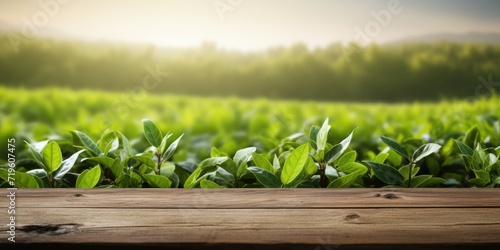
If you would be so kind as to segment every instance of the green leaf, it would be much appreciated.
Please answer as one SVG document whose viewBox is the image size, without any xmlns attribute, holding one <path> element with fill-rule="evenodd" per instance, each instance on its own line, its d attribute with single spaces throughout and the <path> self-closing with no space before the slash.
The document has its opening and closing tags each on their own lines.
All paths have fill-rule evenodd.
<svg viewBox="0 0 500 250">
<path fill-rule="evenodd" d="M 192 188 L 196 187 L 201 180 L 207 177 L 205 176 L 207 175 L 202 175 L 203 173 L 207 173 L 215 171 L 219 168 L 215 166 L 209 166 L 204 168 L 199 167 L 187 178 L 184 184 L 184 188 Z"/>
<path fill-rule="evenodd" d="M 397 142 L 387 137 L 381 135 L 380 137 L 385 144 L 394 151 L 407 159 L 409 159 L 408 153 L 407 152 L 404 147 Z"/>
<path fill-rule="evenodd" d="M 203 169 L 200 167 L 196 168 L 186 180 L 184 184 L 184 188 L 194 188 L 196 183 L 196 182 L 204 169 Z M 208 169 L 210 167 L 209 165 Z"/>
<path fill-rule="evenodd" d="M 477 143 L 479 143 L 480 139 L 480 134 L 477 125 L 475 125 L 469 129 L 466 133 L 463 139 L 463 143 L 469 147 L 470 148 L 475 148 Z"/>
<path fill-rule="evenodd" d="M 131 157 L 132 155 L 133 157 L 133 150 L 131 145 L 129 141 L 126 136 L 118 132 L 121 136 L 122 140 L 122 145 L 123 149 L 127 156 Z"/>
<path fill-rule="evenodd" d="M 171 181 L 166 177 L 161 175 L 149 174 L 144 174 L 143 176 L 150 186 L 154 188 L 169 188 L 171 185 Z"/>
<path fill-rule="evenodd" d="M 121 163 L 119 158 L 116 158 L 113 163 L 110 169 L 113 174 L 115 179 L 119 178 L 122 175 L 124 167 Z"/>
<path fill-rule="evenodd" d="M 119 145 L 119 140 L 120 139 L 116 138 L 115 139 L 109 142 L 104 149 L 104 155 L 108 155 L 108 153 L 112 152 L 118 149 Z"/>
<path fill-rule="evenodd" d="M 376 158 L 372 161 L 380 163 L 384 163 L 387 158 L 388 158 L 389 154 L 390 153 L 380 153 L 375 157 Z"/>
<path fill-rule="evenodd" d="M 215 148 L 217 147 L 213 147 L 211 148 L 210 157 L 216 157 L 223 156 L 219 149 Z"/>
<path fill-rule="evenodd" d="M 281 185 L 280 181 L 276 175 L 275 175 L 271 172 L 265 169 L 258 167 L 248 167 L 248 171 L 250 171 L 256 178 L 258 182 L 262 185 L 267 188 L 279 188 Z"/>
<path fill-rule="evenodd" d="M 334 161 L 339 155 L 340 157 L 340 151 L 342 150 L 342 146 L 341 144 L 337 144 L 330 148 L 326 153 L 324 156 L 324 161 L 328 163 L 330 163 Z"/>
<path fill-rule="evenodd" d="M 158 128 L 151 120 L 147 119 L 142 119 L 144 133 L 147 140 L 150 144 L 158 148 L 161 144 L 162 140 L 163 137 L 161 132 Z"/>
<path fill-rule="evenodd" d="M 332 182 L 329 184 L 327 188 L 347 188 L 351 186 L 356 180 L 359 175 L 358 171 L 353 173 L 349 174 L 336 179 Z"/>
<path fill-rule="evenodd" d="M 62 154 L 59 145 L 54 141 L 52 141 L 46 145 L 42 151 L 43 162 L 44 164 L 47 168 L 49 173 L 51 173 L 55 171 L 61 166 L 62 160 Z"/>
<path fill-rule="evenodd" d="M 94 154 L 94 156 L 99 156 L 103 153 L 102 152 L 94 141 L 88 136 L 82 132 L 74 130 L 76 131 L 71 132 L 78 137 L 82 143 L 84 147 L 85 148 Z"/>
<path fill-rule="evenodd" d="M 348 163 L 353 162 L 356 160 L 357 155 L 356 151 L 351 151 L 346 153 L 338 160 L 337 165 L 341 166 Z"/>
<path fill-rule="evenodd" d="M 328 123 L 329 123 L 329 119 L 327 118 L 326 118 L 322 126 L 319 131 L 318 130 L 316 141 L 318 151 L 319 150 L 324 150 L 326 146 L 328 137 L 328 133 L 331 127 Z"/>
<path fill-rule="evenodd" d="M 284 185 L 291 183 L 300 173 L 303 169 L 306 163 L 308 158 L 309 148 L 309 144 L 304 144 L 294 150 L 286 160 L 281 174 L 281 180 Z"/>
<path fill-rule="evenodd" d="M 101 151 L 103 151 L 105 155 L 111 151 L 113 151 L 117 149 L 119 145 L 119 144 L 117 141 L 115 145 L 113 142 L 113 141 L 117 139 L 115 132 L 109 129 L 106 129 L 103 133 L 100 138 L 96 143 Z M 116 145 L 116 148 L 114 149 L 111 148 L 114 146 Z"/>
<path fill-rule="evenodd" d="M 144 154 L 146 155 L 142 155 L 132 156 L 131 159 L 135 160 L 155 170 L 156 171 L 158 167 L 158 166 L 154 160 L 148 155 L 150 154 Z"/>
<path fill-rule="evenodd" d="M 236 152 L 233 158 L 237 165 L 238 166 L 239 166 L 243 163 L 247 162 L 252 159 L 252 152 L 253 154 L 256 150 L 256 147 L 250 147 L 242 149 L 241 149 Z"/>
<path fill-rule="evenodd" d="M 496 177 L 492 183 L 492 184 L 496 185 L 500 185 L 500 177 Z"/>
<path fill-rule="evenodd" d="M 401 167 L 398 170 L 403 177 L 405 177 L 405 180 L 407 180 L 408 175 L 409 177 L 410 165 L 406 165 Z M 420 168 L 421 167 L 413 167 L 412 170 L 412 177 L 416 175 L 419 172 Z M 413 182 L 413 179 L 412 180 Z"/>
<path fill-rule="evenodd" d="M 39 185 L 35 178 L 30 174 L 25 173 L 17 171 L 16 170 L 15 177 L 15 184 L 17 188 L 39 188 Z"/>
<path fill-rule="evenodd" d="M 3 168 L 0 168 L 0 179 L 3 179 L 4 181 L 8 181 L 8 170 Z"/>
<path fill-rule="evenodd" d="M 338 144 L 337 144 L 328 151 L 325 155 L 325 161 L 328 163 L 330 163 L 334 161 L 344 153 L 344 152 L 348 147 L 352 139 L 353 134 L 355 130 L 353 130 L 349 135 L 348 137 L 347 137 L 342 141 Z"/>
<path fill-rule="evenodd" d="M 481 179 L 485 181 L 485 183 L 489 183 L 490 181 L 490 177 L 489 173 L 483 170 L 473 170 L 473 173 L 474 171 L 476 177 Z"/>
<path fill-rule="evenodd" d="M 48 171 L 49 169 L 45 165 L 43 162 L 43 158 L 40 152 L 32 145 L 26 141 L 25 142 L 29 149 L 29 150 L 33 156 L 34 159 L 37 164 L 45 170 Z"/>
<path fill-rule="evenodd" d="M 226 157 L 211 157 L 213 158 L 208 158 L 204 160 L 199 164 L 199 168 L 201 169 L 205 169 L 206 168 L 220 165 L 227 161 L 230 158 Z"/>
<path fill-rule="evenodd" d="M 441 147 L 439 144 L 431 143 L 426 143 L 418 148 L 414 153 L 412 156 L 412 161 L 415 163 L 421 160 L 429 155 L 433 153 L 438 152 Z"/>
<path fill-rule="evenodd" d="M 455 140 L 455 142 L 457 145 L 461 153 L 468 156 L 473 156 L 474 150 L 462 142 L 458 140 Z"/>
<path fill-rule="evenodd" d="M 238 178 L 242 176 L 248 172 L 247 170 L 248 164 L 245 162 L 244 162 L 238 167 L 237 171 L 237 175 L 236 175 Z"/>
<path fill-rule="evenodd" d="M 106 156 L 102 156 L 98 157 L 94 157 L 86 158 L 82 159 L 82 163 L 84 161 L 92 162 L 90 163 L 96 164 L 100 164 L 103 166 L 108 167 L 106 168 L 111 168 L 114 162 L 114 159 L 111 158 Z"/>
<path fill-rule="evenodd" d="M 304 168 L 306 175 L 313 175 L 318 171 L 318 167 L 316 165 L 314 161 L 311 157 L 308 157 L 308 159 L 304 167 Z"/>
<path fill-rule="evenodd" d="M 81 153 L 85 151 L 84 149 L 81 150 L 75 153 L 71 156 L 62 162 L 61 166 L 58 170 L 54 172 L 53 176 L 55 176 L 53 178 L 58 181 L 61 181 L 64 176 L 68 172 L 69 172 L 74 165 L 78 157 Z"/>
<path fill-rule="evenodd" d="M 88 169 L 82 172 L 78 178 L 76 184 L 76 188 L 93 188 L 99 182 L 101 174 L 101 170 L 99 166 L 95 166 L 95 167 L 89 170 Z"/>
<path fill-rule="evenodd" d="M 359 163 L 355 162 L 349 162 L 347 163 L 342 165 L 337 168 L 337 170 L 346 173 L 357 173 L 360 175 L 361 175 L 365 174 L 368 170 L 369 169 L 365 166 Z"/>
<path fill-rule="evenodd" d="M 275 171 L 272 165 L 267 158 L 263 155 L 255 153 L 252 154 L 252 159 L 256 166 L 264 169 L 272 173 L 275 173 Z"/>
<path fill-rule="evenodd" d="M 201 180 L 200 185 L 201 188 L 222 188 L 221 186 L 214 182 L 209 180 Z"/>
<path fill-rule="evenodd" d="M 162 140 L 159 148 L 159 152 L 162 154 L 164 154 L 166 149 L 167 149 L 167 145 L 169 137 L 173 136 L 171 135 L 173 134 L 169 133 L 168 134 L 164 136 Z"/>
<path fill-rule="evenodd" d="M 434 177 L 431 175 L 422 175 L 412 178 L 411 187 L 418 188 L 422 188 L 435 187 L 442 183 L 446 182 L 446 180 L 442 178 Z"/>
<path fill-rule="evenodd" d="M 273 165 L 274 173 L 276 173 L 280 168 L 281 170 L 281 167 L 279 159 L 276 155 L 275 153 L 273 160 Z"/>
<path fill-rule="evenodd" d="M 178 146 L 179 142 L 183 136 L 185 134 L 182 134 L 173 142 L 169 146 L 166 150 L 164 154 L 163 153 L 162 161 L 165 162 L 169 160 L 173 155 Z"/>
<path fill-rule="evenodd" d="M 491 153 L 488 153 L 486 157 L 485 156 L 484 164 L 482 164 L 486 167 L 492 167 L 492 165 L 496 164 L 498 161 L 498 157 L 495 155 Z"/>
<path fill-rule="evenodd" d="M 375 176 L 383 182 L 390 185 L 402 185 L 404 181 L 404 177 L 394 168 L 388 165 L 380 163 L 368 161 L 365 162 L 371 167 L 374 172 Z"/>
<path fill-rule="evenodd" d="M 482 187 L 486 186 L 487 182 L 484 180 L 480 178 L 471 178 L 473 179 L 469 179 L 469 182 L 472 186 L 477 187 Z"/>
<path fill-rule="evenodd" d="M 320 127 L 313 125 L 310 130 L 309 137 L 311 145 L 314 149 L 317 149 L 317 141 L 316 143 L 318 132 L 319 134 Z"/>
</svg>

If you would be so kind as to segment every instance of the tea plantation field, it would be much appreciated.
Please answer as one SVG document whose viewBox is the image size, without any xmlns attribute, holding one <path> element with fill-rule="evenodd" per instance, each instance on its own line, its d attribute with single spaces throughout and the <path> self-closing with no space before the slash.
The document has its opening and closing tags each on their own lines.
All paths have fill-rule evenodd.
<svg viewBox="0 0 500 250">
<path fill-rule="evenodd" d="M 414 187 L 498 187 L 500 183 L 500 169 L 498 159 L 500 152 L 499 97 L 477 98 L 473 101 L 443 101 L 436 103 L 385 104 L 379 103 L 342 103 L 254 100 L 244 100 L 233 98 L 205 98 L 137 93 L 121 93 L 51 89 L 30 90 L 0 87 L 0 179 L 4 188 L 13 185 L 20 187 L 163 187 L 205 188 L 216 187 L 373 187 L 393 186 Z"/>
</svg>

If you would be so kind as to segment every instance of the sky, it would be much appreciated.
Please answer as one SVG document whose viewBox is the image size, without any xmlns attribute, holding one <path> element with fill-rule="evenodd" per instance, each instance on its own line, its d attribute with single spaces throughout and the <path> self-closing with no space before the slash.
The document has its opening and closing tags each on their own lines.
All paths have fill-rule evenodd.
<svg viewBox="0 0 500 250">
<path fill-rule="evenodd" d="M 213 42 L 224 48 L 240 50 L 260 50 L 275 46 L 287 46 L 299 42 L 305 43 L 310 47 L 324 46 L 334 42 L 365 41 L 381 43 L 400 40 L 411 37 L 444 32 L 453 33 L 481 32 L 488 33 L 500 33 L 500 1 L 492 0 L 368 0 L 225 0 L 34 0 L 0 0 L 0 24 L 5 25 L 18 32 L 29 30 L 28 26 L 35 26 L 35 35 L 48 34 L 75 39 L 95 41 L 117 41 L 129 43 L 143 43 L 179 47 L 193 47 L 207 41 Z"/>
</svg>

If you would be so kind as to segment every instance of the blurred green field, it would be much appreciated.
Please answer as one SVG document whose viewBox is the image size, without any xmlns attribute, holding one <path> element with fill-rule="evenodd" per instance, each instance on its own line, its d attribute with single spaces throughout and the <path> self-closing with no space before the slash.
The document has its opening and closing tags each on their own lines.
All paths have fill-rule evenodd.
<svg viewBox="0 0 500 250">
<path fill-rule="evenodd" d="M 185 132 L 185 136 L 175 157 L 179 160 L 192 160 L 197 162 L 209 156 L 211 147 L 215 147 L 231 155 L 239 149 L 250 146 L 256 146 L 259 152 L 268 152 L 279 147 L 282 139 L 296 133 L 306 133 L 312 124 L 321 124 L 324 119 L 328 117 L 333 128 L 329 135 L 329 141 L 338 142 L 357 127 L 351 146 L 361 152 L 361 159 L 366 158 L 369 153 L 381 151 L 379 134 L 401 139 L 419 138 L 431 142 L 445 143 L 448 138 L 461 136 L 471 126 L 478 124 L 480 131 L 488 141 L 495 145 L 500 145 L 500 137 L 494 126 L 495 117 L 500 117 L 499 98 L 495 96 L 489 99 L 479 99 L 473 102 L 457 101 L 444 101 L 433 103 L 390 104 L 374 103 L 368 104 L 280 101 L 260 100 L 248 100 L 233 98 L 205 98 L 165 95 L 150 95 L 136 96 L 130 93 L 95 92 L 91 91 L 76 92 L 71 90 L 45 89 L 34 90 L 0 87 L 0 161 L 5 161 L 7 153 L 6 142 L 8 138 L 16 138 L 19 158 L 26 158 L 26 147 L 22 141 L 34 142 L 50 139 L 62 141 L 71 139 L 70 130 L 79 130 L 89 135 L 96 140 L 107 129 L 118 130 L 132 139 L 139 152 L 146 147 L 142 129 L 141 119 L 147 118 L 155 121 L 162 131 L 168 131 L 177 136 Z"/>
<path fill-rule="evenodd" d="M 489 88 L 499 85 L 495 82 L 500 72 L 500 44 L 469 44 L 449 42 L 396 44 L 388 45 L 372 44 L 368 46 L 333 44 L 323 48 L 310 49 L 302 43 L 287 47 L 280 46 L 259 52 L 242 52 L 226 50 L 210 43 L 191 48 L 166 48 L 144 45 L 106 44 L 33 38 L 17 53 L 12 50 L 9 38 L 0 34 L 0 81 L 3 86 L 32 88 L 55 87 L 94 90 L 127 91 L 136 88 L 150 73 L 161 83 L 156 84 L 151 80 L 155 93 L 163 93 L 207 97 L 223 97 L 232 96 L 257 98 L 334 101 L 372 101 L 401 102 L 417 100 L 437 101 L 441 98 L 465 98 L 474 94 L 478 85 L 482 84 Z"/>
</svg>

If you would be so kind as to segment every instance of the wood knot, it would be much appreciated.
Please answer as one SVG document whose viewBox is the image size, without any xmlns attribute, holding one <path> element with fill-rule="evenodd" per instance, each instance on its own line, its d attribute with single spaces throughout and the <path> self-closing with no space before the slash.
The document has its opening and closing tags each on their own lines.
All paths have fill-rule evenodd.
<svg viewBox="0 0 500 250">
<path fill-rule="evenodd" d="M 29 233 L 40 235 L 62 235 L 74 232 L 78 232 L 79 231 L 78 227 L 82 225 L 80 224 L 45 224 L 43 225 L 27 225 L 20 228 L 19 229 L 19 230 L 24 232 Z"/>
<path fill-rule="evenodd" d="M 355 213 L 350 213 L 352 214 L 349 214 L 345 216 L 345 220 L 351 220 L 356 219 L 360 217 L 359 215 Z"/>
<path fill-rule="evenodd" d="M 396 194 L 390 193 L 388 193 L 382 196 L 385 198 L 388 199 L 397 199 L 399 198 Z"/>
<path fill-rule="evenodd" d="M 85 195 L 78 193 L 73 195 L 75 196 L 73 197 L 82 197 Z"/>
<path fill-rule="evenodd" d="M 373 196 L 375 197 L 380 197 L 382 195 L 378 193 Z"/>
</svg>

